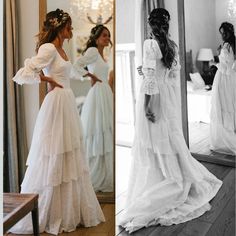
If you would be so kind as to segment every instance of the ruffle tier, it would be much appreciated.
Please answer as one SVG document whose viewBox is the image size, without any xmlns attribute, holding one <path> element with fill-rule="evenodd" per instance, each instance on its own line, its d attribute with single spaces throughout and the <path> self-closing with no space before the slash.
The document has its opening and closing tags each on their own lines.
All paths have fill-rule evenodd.
<svg viewBox="0 0 236 236">
<path fill-rule="evenodd" d="M 110 127 L 109 129 L 103 132 L 97 132 L 96 134 L 92 135 L 86 137 L 85 140 L 86 153 L 89 158 L 92 158 L 96 156 L 108 154 L 107 153 L 113 152 L 113 131 Z"/>
<path fill-rule="evenodd" d="M 223 153 L 225 154 L 236 155 L 236 92 L 235 87 L 236 89 L 236 73 L 234 70 L 230 70 L 230 72 L 223 71 L 219 68 L 216 74 L 213 85 L 212 94 L 212 104 L 210 118 L 211 118 L 210 127 L 210 141 L 211 149 L 217 152 Z"/>
<path fill-rule="evenodd" d="M 110 87 L 107 82 L 103 81 L 102 83 L 97 82 L 89 91 L 82 109 L 81 118 L 83 126 L 86 154 L 89 165 L 92 183 L 95 191 L 109 192 L 113 192 L 113 155 L 114 147 L 113 124 L 113 95 Z"/>
<path fill-rule="evenodd" d="M 99 156 L 113 151 L 113 96 L 110 86 L 105 82 L 100 83 L 98 81 L 89 91 L 86 97 L 86 99 L 82 109 L 81 118 L 83 126 L 85 142 L 87 157 Z"/>
<path fill-rule="evenodd" d="M 201 164 L 192 157 L 186 145 L 181 128 L 180 112 L 179 87 L 169 84 L 162 84 L 160 88 L 160 94 L 152 95 L 150 101 L 150 109 L 154 114 L 156 119 L 155 123 L 149 122 L 145 115 L 144 106 L 144 94 L 140 94 L 137 112 L 136 129 L 132 153 L 131 173 L 129 179 L 127 198 L 127 203 L 119 225 L 123 226 L 129 233 L 133 232 L 141 228 L 159 224 L 164 225 L 168 225 L 182 223 L 200 216 L 206 211 L 210 209 L 209 201 L 213 198 L 221 187 L 222 183 Z"/>
<path fill-rule="evenodd" d="M 113 186 L 113 167 L 114 163 L 113 152 L 110 152 L 100 156 L 96 156 L 89 159 L 89 165 L 91 177 L 91 179 L 93 186 L 95 192 L 99 191 L 104 192 L 112 192 L 114 191 Z"/>
<path fill-rule="evenodd" d="M 130 233 L 144 227 L 161 224 L 162 225 L 169 225 L 182 223 L 198 217 L 210 209 L 209 201 L 215 196 L 222 184 L 223 183 L 213 175 L 202 165 L 193 158 L 189 152 L 183 140 L 177 140 L 172 136 L 175 141 L 175 145 L 179 147 L 179 152 L 171 155 L 161 154 L 152 150 L 148 149 L 140 144 L 135 144 L 133 150 L 133 158 L 131 166 L 131 172 L 129 182 L 127 202 L 125 212 L 122 216 L 122 220 L 118 223 L 126 229 Z M 143 173 L 138 175 L 135 173 Z"/>
<path fill-rule="evenodd" d="M 78 225 L 83 225 L 86 227 L 94 226 L 105 220 L 91 183 L 89 170 L 84 150 L 81 123 L 77 110 L 73 93 L 70 89 L 62 89 L 56 88 L 46 96 L 38 115 L 34 131 L 31 147 L 27 161 L 28 166 L 21 188 L 22 193 L 39 193 L 39 220 L 40 232 L 47 232 L 56 235 L 62 231 L 69 232 L 75 230 Z M 9 232 L 24 234 L 32 234 L 32 223 L 30 213 L 12 228 Z"/>
<path fill-rule="evenodd" d="M 75 230 L 79 225 L 83 225 L 85 227 L 90 227 L 98 225 L 100 223 L 106 221 L 97 199 L 90 181 L 89 173 L 85 173 L 80 179 L 67 182 L 63 182 L 59 185 L 55 186 L 47 186 L 40 190 L 36 190 L 35 186 L 33 191 L 39 194 L 39 199 L 38 203 L 39 211 L 39 227 L 40 233 L 45 232 L 56 235 L 62 232 L 70 232 Z M 33 234 L 31 214 L 30 213 L 9 230 L 10 232 L 18 234 Z M 22 188 L 22 192 L 27 193 L 32 193 L 32 189 L 29 187 L 24 185 Z"/>
</svg>

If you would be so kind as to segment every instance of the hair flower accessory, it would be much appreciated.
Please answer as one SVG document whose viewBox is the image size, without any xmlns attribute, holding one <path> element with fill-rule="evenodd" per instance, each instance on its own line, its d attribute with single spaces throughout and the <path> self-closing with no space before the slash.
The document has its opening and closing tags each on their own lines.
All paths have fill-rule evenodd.
<svg viewBox="0 0 236 236">
<path fill-rule="evenodd" d="M 57 14 L 57 17 L 52 17 L 54 18 L 49 19 L 50 25 L 55 28 L 59 27 L 60 26 L 67 21 L 69 17 L 70 17 L 68 13 L 64 12 L 63 11 L 63 10 L 58 9 L 56 10 Z"/>
<path fill-rule="evenodd" d="M 58 18 L 53 18 L 49 20 L 50 24 L 54 27 L 57 27 L 61 25 L 61 22 L 58 22 Z"/>
</svg>

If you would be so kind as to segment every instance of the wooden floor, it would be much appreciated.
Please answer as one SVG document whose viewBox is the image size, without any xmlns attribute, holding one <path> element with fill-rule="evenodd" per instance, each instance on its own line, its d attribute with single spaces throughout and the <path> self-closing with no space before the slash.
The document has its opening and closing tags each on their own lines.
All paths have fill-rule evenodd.
<svg viewBox="0 0 236 236">
<path fill-rule="evenodd" d="M 101 204 L 102 210 L 105 216 L 106 220 L 106 222 L 102 223 L 95 227 L 87 228 L 79 228 L 75 231 L 74 232 L 58 234 L 61 236 L 114 236 L 115 234 L 115 205 L 113 204 Z M 24 235 L 14 234 L 7 234 L 7 236 L 22 236 Z M 39 234 L 42 236 L 51 236 L 51 234 L 43 233 L 44 234 Z"/>
<path fill-rule="evenodd" d="M 216 196 L 210 203 L 212 207 L 210 211 L 206 212 L 205 214 L 198 218 L 188 222 L 177 225 L 169 226 L 159 226 L 144 228 L 132 233 L 133 236 L 235 236 L 235 169 L 231 167 L 218 165 L 211 163 L 201 162 L 205 167 L 216 176 L 223 181 L 223 185 Z M 117 186 L 116 191 L 116 219 L 122 216 L 126 197 L 128 173 L 128 168 L 120 170 L 119 168 L 116 173 L 116 180 Z M 130 148 L 121 147 L 117 146 L 117 154 L 116 163 L 119 166 L 130 166 Z M 116 225 L 116 235 L 123 236 L 130 235 L 121 227 Z"/>
<path fill-rule="evenodd" d="M 194 156 L 199 160 L 209 162 L 213 162 L 213 163 L 225 165 L 235 167 L 236 156 L 223 154 L 218 153 L 211 150 L 210 149 L 210 134 L 209 132 L 210 126 L 208 123 L 198 122 L 191 122 L 193 123 L 189 123 L 189 146 L 191 153 L 194 153 Z"/>
</svg>

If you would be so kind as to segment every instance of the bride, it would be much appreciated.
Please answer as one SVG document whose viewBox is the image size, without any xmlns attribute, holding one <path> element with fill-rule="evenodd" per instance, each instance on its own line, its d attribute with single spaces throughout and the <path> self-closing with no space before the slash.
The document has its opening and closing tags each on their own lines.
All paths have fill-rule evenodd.
<svg viewBox="0 0 236 236">
<path fill-rule="evenodd" d="M 49 82 L 52 87 L 50 92 L 46 96 L 41 107 L 37 118 L 30 150 L 27 160 L 27 169 L 21 187 L 21 193 L 35 193 L 39 194 L 39 228 L 40 232 L 46 232 L 56 235 L 64 231 L 69 232 L 76 230 L 76 227 L 81 224 L 87 227 L 95 226 L 101 222 L 105 221 L 103 213 L 97 199 L 91 183 L 89 171 L 84 151 L 81 121 L 78 114 L 74 96 L 70 86 L 70 79 L 73 72 L 73 68 L 62 47 L 64 40 L 72 38 L 72 22 L 69 14 L 58 9 L 47 14 L 43 29 L 38 35 L 39 39 L 37 46 L 37 55 L 25 61 L 25 66 L 19 70 L 13 79 L 17 84 L 28 84 L 39 83 L 43 81 Z M 9 230 L 10 232 L 22 234 L 33 234 L 32 223 L 30 213 Z M 93 75 L 87 73 L 95 81 L 99 80 Z M 44 75 L 40 74 L 43 69 Z"/>
<path fill-rule="evenodd" d="M 167 10 L 161 8 L 153 10 L 149 17 L 149 23 L 152 30 L 152 38 L 145 40 L 143 48 L 143 68 L 144 78 L 141 89 L 137 112 L 136 127 L 135 136 L 132 150 L 133 156 L 129 181 L 126 207 L 119 224 L 131 233 L 141 228 L 159 224 L 164 225 L 168 225 L 177 224 L 191 220 L 200 216 L 210 209 L 209 201 L 216 195 L 222 184 L 222 183 L 201 164 L 192 157 L 187 147 L 182 133 L 180 117 L 179 90 L 177 74 L 180 67 L 177 54 L 176 45 L 168 36 L 170 16 Z"/>
<path fill-rule="evenodd" d="M 235 41 L 234 28 L 232 24 L 228 22 L 223 22 L 219 28 L 223 41 L 223 45 L 219 57 L 220 62 L 214 80 L 212 92 L 212 100 L 210 129 L 210 133 L 211 149 L 217 152 L 233 155 L 236 155 L 236 72 L 235 49 L 236 45 Z"/>
</svg>

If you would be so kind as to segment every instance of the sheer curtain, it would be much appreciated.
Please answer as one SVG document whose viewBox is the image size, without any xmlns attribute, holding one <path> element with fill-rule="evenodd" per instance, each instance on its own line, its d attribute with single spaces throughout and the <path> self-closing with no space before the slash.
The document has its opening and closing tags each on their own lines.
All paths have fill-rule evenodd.
<svg viewBox="0 0 236 236">
<path fill-rule="evenodd" d="M 25 113 L 23 95 L 23 87 L 20 86 L 13 83 L 12 79 L 17 70 L 19 69 L 18 64 L 19 53 L 18 42 L 17 7 L 17 0 L 4 0 L 4 33 L 5 31 L 4 40 L 4 79 L 3 77 L 4 94 L 4 155 L 3 153 L 4 160 L 3 164 L 4 168 L 4 192 L 19 192 L 19 186 L 23 178 L 25 170 L 25 165 L 28 152 L 26 134 Z"/>
</svg>

